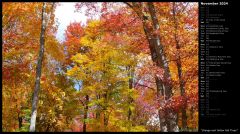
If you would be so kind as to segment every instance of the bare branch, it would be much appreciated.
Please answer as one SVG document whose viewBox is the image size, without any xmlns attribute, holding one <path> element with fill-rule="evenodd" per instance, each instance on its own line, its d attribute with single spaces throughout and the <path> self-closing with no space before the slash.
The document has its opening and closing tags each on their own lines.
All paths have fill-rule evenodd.
<svg viewBox="0 0 240 134">
<path fill-rule="evenodd" d="M 138 84 L 135 86 L 140 86 L 150 88 L 148 89 L 157 90 L 155 88 L 147 86 L 147 85 Z"/>
</svg>

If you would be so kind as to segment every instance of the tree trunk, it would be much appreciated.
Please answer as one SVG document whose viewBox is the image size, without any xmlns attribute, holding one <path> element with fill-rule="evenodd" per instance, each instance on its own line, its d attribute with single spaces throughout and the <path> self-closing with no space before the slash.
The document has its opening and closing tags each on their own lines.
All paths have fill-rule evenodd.
<svg viewBox="0 0 240 134">
<path fill-rule="evenodd" d="M 153 31 L 149 34 L 152 34 L 151 42 L 153 42 L 153 45 L 155 49 L 157 57 L 157 66 L 158 66 L 164 69 L 164 74 L 163 81 L 158 80 L 157 86 L 160 83 L 162 83 L 163 87 L 159 86 L 161 91 L 162 90 L 162 88 L 164 89 L 165 96 L 164 96 L 166 101 L 170 99 L 172 95 L 172 88 L 171 77 L 168 63 L 167 61 L 165 52 L 163 46 L 160 41 L 160 37 L 159 34 L 154 34 L 154 32 L 159 31 L 160 28 L 156 13 L 154 5 L 152 2 L 149 2 L 147 3 L 149 12 L 151 17 L 153 27 Z M 161 126 L 164 127 L 163 125 L 166 125 L 167 129 L 168 132 L 177 131 L 178 131 L 177 120 L 176 121 L 177 114 L 172 110 L 167 110 L 164 115 L 166 117 L 163 117 L 165 122 L 166 123 Z"/>
<path fill-rule="evenodd" d="M 133 86 L 133 71 L 131 67 L 132 66 L 129 66 L 127 67 L 129 72 L 128 71 L 129 83 L 129 89 L 132 90 Z M 128 121 L 130 121 L 132 113 L 132 111 L 129 107 L 128 112 Z M 129 100 L 129 105 L 131 105 L 133 101 L 133 99 L 129 94 L 129 96 L 128 100 L 129 98 L 128 102 Z"/>
<path fill-rule="evenodd" d="M 108 92 L 106 91 L 107 92 L 103 95 L 104 97 L 104 109 L 103 107 L 104 114 L 104 118 L 103 116 L 104 120 L 104 130 L 105 132 L 109 130 L 107 130 L 108 122 L 108 115 L 107 111 L 108 105 L 107 107 L 108 99 Z"/>
<path fill-rule="evenodd" d="M 143 27 L 144 32 L 149 45 L 151 56 L 152 59 L 155 64 L 159 67 L 161 67 L 163 63 L 162 64 L 162 60 L 159 57 L 159 50 L 158 53 L 156 47 L 157 42 L 154 39 L 152 35 L 153 31 L 153 29 L 152 27 L 148 27 L 147 21 L 150 21 L 148 17 L 145 14 L 144 16 L 143 10 L 142 3 L 138 2 L 133 2 L 131 3 L 125 2 L 129 7 L 133 9 L 133 10 L 138 16 L 141 21 L 142 21 Z M 160 123 L 160 130 L 162 131 L 167 130 L 163 128 L 166 126 L 165 121 L 165 116 L 163 112 L 163 111 L 158 110 L 159 119 Z M 159 92 L 163 93 L 162 94 L 162 95 L 165 94 L 163 90 L 163 85 L 164 87 L 162 80 L 157 77 L 155 77 L 155 79 L 157 87 L 157 95 L 159 98 Z M 159 41 L 158 43 L 161 45 Z"/>
<path fill-rule="evenodd" d="M 89 97 L 87 94 L 85 98 L 86 98 L 86 100 L 84 112 L 84 117 L 83 128 L 83 132 L 86 132 L 86 120 L 88 117 L 87 118 L 88 112 L 88 107 Z"/>
<path fill-rule="evenodd" d="M 44 53 L 44 45 L 45 37 L 46 21 L 46 4 L 44 1 L 42 8 L 42 21 L 40 37 L 40 46 L 39 55 L 37 63 L 36 72 L 36 78 L 34 91 L 33 95 L 32 108 L 31 118 L 30 127 L 30 132 L 34 132 L 35 131 L 36 121 L 37 111 L 38 95 L 40 88 L 40 82 L 41 74 L 42 64 Z"/>
<path fill-rule="evenodd" d="M 96 130 L 100 130 L 100 121 L 101 123 L 100 118 L 100 112 L 101 108 L 100 110 L 101 107 L 98 103 L 96 113 L 96 119 L 98 122 L 96 125 Z M 101 99 L 101 95 L 99 94 L 95 95 L 97 96 L 97 100 L 100 100 Z"/>
<path fill-rule="evenodd" d="M 184 81 L 182 77 L 182 66 L 180 52 L 180 46 L 177 33 L 178 26 L 176 16 L 175 2 L 173 2 L 173 18 L 175 31 L 174 33 L 174 37 L 175 39 L 177 52 L 176 53 L 177 59 L 176 61 L 178 73 L 178 77 L 180 85 L 180 89 L 181 97 L 182 95 L 184 100 L 183 105 L 182 109 L 181 107 L 182 119 L 182 127 L 184 131 L 187 127 L 187 118 L 186 109 L 187 107 L 185 95 L 185 88 L 184 88 L 185 86 Z"/>
<path fill-rule="evenodd" d="M 150 14 L 151 20 L 149 20 L 148 16 L 144 15 L 145 13 L 143 6 L 144 6 L 143 3 L 137 2 L 132 2 L 132 4 L 126 3 L 127 5 L 133 9 L 141 20 L 142 20 L 143 26 L 144 31 L 148 41 L 152 59 L 156 64 L 159 67 L 164 69 L 164 76 L 163 80 L 159 79 L 160 78 L 155 78 L 158 90 L 159 91 L 163 91 L 164 93 L 164 100 L 168 101 L 171 98 L 172 94 L 172 90 L 171 77 L 169 67 L 163 47 L 160 40 L 160 36 L 158 34 L 154 34 L 155 31 L 159 31 L 160 26 L 157 18 L 155 8 L 153 3 L 151 2 L 147 2 L 148 12 L 147 14 Z M 159 114 L 160 121 L 161 131 L 178 131 L 178 128 L 176 118 L 176 113 L 171 110 L 169 111 L 160 111 Z M 152 24 L 152 26 L 147 25 L 150 21 Z"/>
<path fill-rule="evenodd" d="M 166 99 L 168 99 L 172 96 L 172 92 L 171 77 L 168 62 L 166 58 L 166 55 L 164 51 L 163 46 L 160 41 L 160 36 L 157 34 L 153 34 L 154 31 L 159 31 L 160 28 L 158 20 L 156 14 L 155 8 L 152 2 L 148 2 L 148 8 L 151 18 L 153 27 L 153 31 L 151 31 L 152 37 L 151 39 L 157 55 L 157 65 L 162 68 L 164 69 L 164 82 L 163 84 L 165 88 L 165 91 Z"/>
<path fill-rule="evenodd" d="M 20 113 L 18 113 L 18 117 L 19 129 L 20 130 L 22 126 L 23 117 L 20 116 Z"/>
<path fill-rule="evenodd" d="M 164 96 L 164 98 L 165 98 L 163 86 L 161 79 L 159 79 L 156 75 L 155 78 L 157 86 L 157 98 L 160 98 L 160 96 Z M 160 131 L 165 132 L 165 128 L 163 127 L 166 127 L 165 119 L 164 116 L 165 116 L 163 111 L 159 109 L 158 112 L 159 124 L 160 122 L 159 127 L 160 125 Z M 161 104 L 161 102 L 159 99 L 158 103 Z M 165 101 L 164 99 L 163 101 Z"/>
</svg>

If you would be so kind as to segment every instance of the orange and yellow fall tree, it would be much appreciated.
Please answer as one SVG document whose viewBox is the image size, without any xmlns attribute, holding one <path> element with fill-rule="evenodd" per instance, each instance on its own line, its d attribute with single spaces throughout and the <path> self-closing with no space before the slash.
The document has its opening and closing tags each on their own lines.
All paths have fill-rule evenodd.
<svg viewBox="0 0 240 134">
<path fill-rule="evenodd" d="M 3 88 L 2 93 L 2 131 L 52 131 L 81 131 L 85 132 L 92 131 L 124 132 L 145 131 L 196 131 L 198 127 L 198 9 L 198 3 L 172 2 L 130 2 L 116 3 L 112 2 L 92 3 L 76 3 L 76 11 L 80 11 L 85 5 L 87 16 L 92 18 L 95 12 L 101 13 L 98 19 L 89 19 L 84 26 L 79 22 L 73 22 L 68 25 L 65 31 L 65 41 L 59 42 L 56 38 L 57 29 L 54 12 L 60 3 L 37 2 L 21 3 L 3 2 L 2 17 L 2 50 L 3 54 L 2 79 Z"/>
</svg>

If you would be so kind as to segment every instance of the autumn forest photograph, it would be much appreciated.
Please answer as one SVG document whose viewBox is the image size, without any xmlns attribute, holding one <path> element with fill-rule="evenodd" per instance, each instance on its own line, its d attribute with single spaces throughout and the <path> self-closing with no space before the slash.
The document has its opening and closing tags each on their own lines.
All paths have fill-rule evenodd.
<svg viewBox="0 0 240 134">
<path fill-rule="evenodd" d="M 198 109 L 198 13 L 198 2 L 192 2 L 2 2 L 2 132 L 9 132 L 194 132 L 198 131 L 199 122 Z"/>
</svg>

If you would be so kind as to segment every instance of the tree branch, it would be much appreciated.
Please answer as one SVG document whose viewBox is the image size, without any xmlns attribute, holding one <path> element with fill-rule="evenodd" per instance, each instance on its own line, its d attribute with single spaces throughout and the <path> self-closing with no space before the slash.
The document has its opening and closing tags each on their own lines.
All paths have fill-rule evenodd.
<svg viewBox="0 0 240 134">
<path fill-rule="evenodd" d="M 124 3 L 128 6 L 136 13 L 138 17 L 142 20 L 142 17 L 132 4 L 131 4 L 128 2 L 122 2 Z"/>
<path fill-rule="evenodd" d="M 138 84 L 135 86 L 140 86 L 150 88 L 148 89 L 156 90 L 156 89 L 148 86 L 146 85 Z"/>
</svg>

